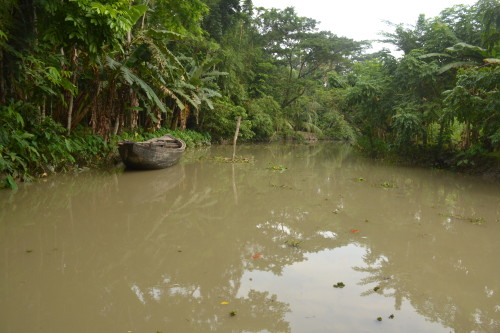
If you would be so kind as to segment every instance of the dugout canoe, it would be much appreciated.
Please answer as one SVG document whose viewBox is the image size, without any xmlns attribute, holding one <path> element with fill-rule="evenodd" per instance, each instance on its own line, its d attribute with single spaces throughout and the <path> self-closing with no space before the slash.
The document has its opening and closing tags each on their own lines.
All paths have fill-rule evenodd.
<svg viewBox="0 0 500 333">
<path fill-rule="evenodd" d="M 167 135 L 141 142 L 137 142 L 126 140 L 118 142 L 118 150 L 123 162 L 127 168 L 147 170 L 158 169 L 163 169 L 171 166 L 177 163 L 181 157 L 186 147 L 186 145 L 184 141 L 167 134 Z"/>
</svg>

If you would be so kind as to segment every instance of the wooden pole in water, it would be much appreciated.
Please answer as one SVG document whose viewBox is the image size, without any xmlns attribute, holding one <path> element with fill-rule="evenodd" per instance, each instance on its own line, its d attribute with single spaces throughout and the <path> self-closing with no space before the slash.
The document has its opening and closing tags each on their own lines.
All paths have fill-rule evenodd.
<svg viewBox="0 0 500 333">
<path fill-rule="evenodd" d="M 240 115 L 237 119 L 236 129 L 233 141 L 233 155 L 232 159 L 234 163 L 235 160 L 236 154 L 236 148 L 237 140 L 241 123 L 241 117 Z"/>
</svg>

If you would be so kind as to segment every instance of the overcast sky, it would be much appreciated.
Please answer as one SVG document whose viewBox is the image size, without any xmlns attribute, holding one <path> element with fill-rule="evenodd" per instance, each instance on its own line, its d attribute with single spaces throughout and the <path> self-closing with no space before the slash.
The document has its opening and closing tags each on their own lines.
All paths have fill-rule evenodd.
<svg viewBox="0 0 500 333">
<path fill-rule="evenodd" d="M 319 30 L 327 30 L 339 36 L 343 36 L 357 40 L 373 40 L 382 38 L 377 34 L 381 31 L 391 31 L 393 30 L 382 21 L 390 21 L 394 23 L 401 23 L 414 24 L 421 13 L 429 17 L 437 16 L 444 9 L 459 4 L 472 5 L 478 0 L 416 0 L 410 1 L 402 0 L 290 0 L 253 0 L 254 7 L 277 8 L 294 7 L 299 16 L 305 16 L 321 22 L 319 26 Z"/>
</svg>

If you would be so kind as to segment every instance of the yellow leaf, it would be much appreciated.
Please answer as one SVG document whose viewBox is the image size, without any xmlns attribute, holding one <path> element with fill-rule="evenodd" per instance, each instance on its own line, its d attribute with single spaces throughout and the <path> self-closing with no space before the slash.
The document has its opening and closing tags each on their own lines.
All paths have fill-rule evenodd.
<svg viewBox="0 0 500 333">
<path fill-rule="evenodd" d="M 224 301 L 219 304 L 225 305 L 229 304 L 229 302 Z"/>
</svg>

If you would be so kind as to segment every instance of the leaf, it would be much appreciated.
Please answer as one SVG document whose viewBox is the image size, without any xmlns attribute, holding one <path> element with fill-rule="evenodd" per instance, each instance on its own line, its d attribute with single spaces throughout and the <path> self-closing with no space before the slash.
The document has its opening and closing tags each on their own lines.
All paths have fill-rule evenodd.
<svg viewBox="0 0 500 333">
<path fill-rule="evenodd" d="M 257 258 L 261 258 L 262 256 L 262 254 L 256 254 L 252 255 L 252 258 L 257 259 Z"/>
<path fill-rule="evenodd" d="M 477 63 L 476 62 L 466 61 L 457 61 L 459 62 L 455 62 L 447 64 L 441 67 L 438 71 L 439 74 L 441 74 L 451 69 L 457 68 L 469 65 L 477 65 Z"/>
<path fill-rule="evenodd" d="M 17 190 L 18 188 L 18 187 L 17 183 L 16 183 L 11 175 L 7 175 L 6 178 L 7 183 L 8 187 L 9 187 L 13 190 Z"/>
<path fill-rule="evenodd" d="M 500 64 L 500 59 L 494 58 L 487 58 L 482 60 L 484 61 L 484 62 L 488 64 Z"/>
<path fill-rule="evenodd" d="M 349 231 L 352 233 L 358 233 L 361 231 L 357 229 L 350 229 Z"/>
<path fill-rule="evenodd" d="M 224 301 L 219 304 L 224 305 L 226 305 L 230 303 L 226 301 L 225 301 Z"/>
</svg>

